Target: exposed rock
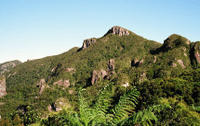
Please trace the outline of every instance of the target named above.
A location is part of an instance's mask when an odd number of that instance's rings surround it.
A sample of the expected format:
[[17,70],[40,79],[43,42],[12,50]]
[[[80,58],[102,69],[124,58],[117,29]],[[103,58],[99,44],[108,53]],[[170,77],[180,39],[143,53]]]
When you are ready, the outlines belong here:
[[108,74],[105,70],[102,69],[98,71],[97,70],[93,70],[92,77],[91,81],[92,85],[96,83],[97,81],[105,78]]
[[2,97],[6,95],[7,94],[6,89],[6,79],[3,75],[1,78],[0,76],[0,97]]
[[75,91],[71,89],[67,91],[70,93],[68,94],[73,94],[74,92]]
[[110,71],[114,71],[115,67],[115,60],[114,59],[110,59],[108,65],[108,67]]
[[144,71],[141,75],[140,73],[139,82],[140,83],[141,83],[145,80],[147,79],[146,74]]
[[51,72],[51,77],[55,76],[59,76],[58,75],[62,67],[62,64],[60,63],[58,64],[57,65],[57,66],[52,69]]
[[129,86],[129,83],[127,82],[121,85],[121,86],[125,87],[125,88]]
[[157,59],[156,55],[155,57],[154,55],[154,59],[153,63],[156,63]]
[[65,88],[68,88],[70,85],[70,81],[68,80],[61,80],[63,79],[60,80],[56,82],[55,81],[53,85],[56,85],[61,86]]
[[48,105],[48,111],[51,112],[53,111],[53,109],[52,105]]
[[81,49],[83,49],[87,48],[93,44],[96,43],[96,38],[92,38],[84,40],[83,44]]
[[131,62],[131,66],[133,67],[137,67],[142,64],[143,64],[144,60],[145,59],[141,59],[140,62],[137,58],[135,59]]
[[171,67],[177,67],[177,64],[173,62],[171,65],[173,66]]
[[126,36],[130,34],[128,30],[119,26],[115,26],[111,28],[106,34],[106,35],[111,33],[112,34],[122,36]]
[[182,68],[186,68],[182,60],[180,59],[179,59],[176,61],[180,64],[178,65],[181,65]]
[[37,85],[38,88],[39,86],[39,94],[41,95],[46,87],[48,87],[46,83],[45,79],[41,79]]
[[58,112],[62,110],[63,109],[67,109],[71,107],[71,105],[70,105],[68,100],[64,98],[60,98],[56,100],[56,102],[50,105],[48,105],[48,111],[50,112],[54,111]]
[[196,51],[195,56],[196,60],[198,63],[199,65],[200,63],[200,55],[198,51]]
[[0,64],[0,75],[1,75],[6,72],[8,72],[13,68],[20,64],[21,64],[21,62],[17,60],[13,61],[11,61]]
[[200,52],[199,54],[200,50],[200,42],[196,42],[193,47],[192,50],[192,54],[197,64],[200,64]]
[[73,73],[77,70],[75,68],[67,68],[65,69],[66,71],[67,72]]
[[187,56],[186,52],[185,54],[184,52],[184,56]]

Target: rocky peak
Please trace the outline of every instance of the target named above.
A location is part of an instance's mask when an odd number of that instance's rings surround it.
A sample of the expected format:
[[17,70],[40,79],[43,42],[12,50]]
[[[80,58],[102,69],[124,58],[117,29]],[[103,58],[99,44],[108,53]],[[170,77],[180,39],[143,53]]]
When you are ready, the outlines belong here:
[[186,46],[190,45],[191,42],[186,38],[176,34],[173,34],[167,38],[164,42],[163,47],[162,45],[163,48],[168,50],[169,49],[170,49],[181,46]]
[[111,33],[112,34],[120,36],[125,36],[131,34],[129,33],[131,32],[126,29],[122,27],[118,26],[113,26],[106,34],[106,35]]
[[83,49],[87,48],[96,42],[96,38],[92,38],[84,40],[83,44],[81,49]]

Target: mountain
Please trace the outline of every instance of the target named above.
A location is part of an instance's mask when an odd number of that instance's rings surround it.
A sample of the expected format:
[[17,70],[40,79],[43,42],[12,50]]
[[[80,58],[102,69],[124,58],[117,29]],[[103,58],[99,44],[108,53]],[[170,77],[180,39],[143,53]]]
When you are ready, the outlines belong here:
[[187,125],[191,125],[195,125],[200,123],[200,116],[199,112],[200,100],[200,71],[199,67],[200,61],[200,42],[192,42],[186,38],[176,34],[173,34],[166,39],[163,44],[142,37],[126,29],[119,26],[113,26],[106,34],[100,38],[92,38],[84,40],[81,48],[75,47],[64,53],[59,55],[47,57],[36,60],[28,61],[17,66],[6,73],[0,82],[5,85],[7,94],[0,99],[0,112],[3,119],[0,124],[9,123],[17,123],[26,125],[34,123],[45,125],[148,125]]

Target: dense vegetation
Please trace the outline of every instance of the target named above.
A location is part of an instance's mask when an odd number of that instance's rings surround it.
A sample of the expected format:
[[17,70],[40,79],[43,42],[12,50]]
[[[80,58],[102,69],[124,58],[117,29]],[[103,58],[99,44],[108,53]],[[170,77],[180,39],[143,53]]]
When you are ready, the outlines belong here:
[[[154,41],[148,40],[129,31],[131,33],[126,36],[120,36],[111,34],[107,34],[85,49],[74,48],[63,54],[36,60],[26,62],[17,66],[9,72],[5,73],[7,89],[8,94],[0,99],[0,114],[2,118],[0,121],[0,125],[42,125],[46,126],[65,125],[83,126],[100,125],[183,125],[193,125],[195,126],[200,124],[200,68],[198,62],[194,55],[198,50],[194,50],[195,43],[187,43],[190,41],[181,36],[173,34],[165,40],[163,45]],[[90,83],[94,76],[94,70],[98,71],[102,70],[106,71],[106,76],[98,79],[94,84]],[[63,82],[69,80],[70,85],[66,87],[60,86],[54,82]],[[110,59],[115,60],[111,69],[109,62]],[[58,111],[59,102],[63,104],[62,109]],[[41,94],[41,84],[44,88]],[[102,73],[97,75],[102,77]],[[46,81],[42,83],[43,78]]]

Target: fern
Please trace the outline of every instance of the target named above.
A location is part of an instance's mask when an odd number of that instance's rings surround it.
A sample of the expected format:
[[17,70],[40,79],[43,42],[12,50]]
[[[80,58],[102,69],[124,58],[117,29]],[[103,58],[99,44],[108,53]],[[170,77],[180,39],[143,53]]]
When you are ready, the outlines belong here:
[[137,98],[139,97],[139,93],[135,88],[130,91],[126,93],[122,96],[121,96],[119,101],[117,105],[116,105],[112,111],[113,113],[113,118],[112,123],[114,124],[118,124],[122,121],[127,118],[132,114],[133,114],[135,108],[137,103]]

